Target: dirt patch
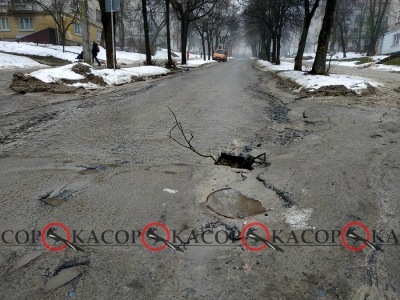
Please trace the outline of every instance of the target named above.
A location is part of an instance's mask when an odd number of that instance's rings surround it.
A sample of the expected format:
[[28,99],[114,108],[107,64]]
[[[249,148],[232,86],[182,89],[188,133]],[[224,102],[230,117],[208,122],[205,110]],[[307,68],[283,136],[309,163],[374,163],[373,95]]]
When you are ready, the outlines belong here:
[[343,85],[332,85],[328,86],[324,86],[317,89],[302,89],[299,93],[301,97],[307,97],[311,95],[326,96],[355,96],[358,94],[354,91],[349,89]]
[[[25,57],[32,58],[30,59],[34,60],[39,63],[54,67],[63,66],[71,63],[70,61],[61,59],[56,57],[50,56],[45,56],[27,55],[22,55]],[[11,53],[9,54],[15,55],[15,53]]]
[[87,76],[87,74],[91,73],[90,68],[89,66],[78,63],[79,64],[76,64],[72,67],[72,71],[83,76]]
[[55,83],[46,83],[36,78],[24,73],[18,72],[14,73],[13,79],[10,88],[14,91],[20,93],[45,92],[49,92],[58,94],[73,93],[86,93],[86,90],[82,87],[75,87],[69,85],[76,83],[92,83],[101,86],[107,86],[106,82],[104,81],[102,77],[96,76],[92,74],[89,66],[81,64],[77,64],[72,67],[72,71],[86,78],[78,80],[73,80],[63,79],[59,80]]
[[306,97],[311,95],[320,96],[336,97],[339,96],[366,96],[375,95],[377,92],[376,88],[371,85],[368,83],[366,83],[367,88],[362,90],[358,93],[355,91],[350,89],[343,85],[336,85],[324,86],[317,89],[302,89],[299,93],[301,97]]
[[48,92],[60,94],[75,93],[86,93],[85,89],[81,87],[76,87],[56,84],[54,83],[46,83],[36,78],[24,73],[20,72],[16,72],[13,76],[12,82],[10,88],[15,92],[24,94],[30,92],[30,93],[35,92]]

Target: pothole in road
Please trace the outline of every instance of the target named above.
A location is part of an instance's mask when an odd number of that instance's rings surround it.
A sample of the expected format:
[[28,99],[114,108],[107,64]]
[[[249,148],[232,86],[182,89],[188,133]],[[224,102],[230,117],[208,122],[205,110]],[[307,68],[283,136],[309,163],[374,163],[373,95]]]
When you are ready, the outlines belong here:
[[43,201],[45,203],[54,207],[56,207],[60,205],[66,201],[73,196],[73,191],[68,189],[64,189],[57,193],[52,192],[48,192],[47,194],[40,196],[39,195],[39,200]]
[[230,188],[226,188],[214,192],[209,195],[206,202],[208,208],[215,213],[222,216],[229,218],[242,218],[262,214],[266,212],[260,201],[247,197],[242,194],[238,191],[234,189]]
[[280,105],[275,105],[277,106],[273,106],[270,110],[270,114],[272,115],[272,119],[278,123],[285,124],[287,124],[291,122],[290,118],[288,116],[289,109],[287,107]]
[[[218,163],[219,165],[228,166],[234,168],[252,170],[253,168],[253,164],[258,164],[258,165],[262,164],[266,166],[267,168],[270,164],[270,163],[266,161],[266,153],[264,153],[258,156],[254,157],[246,153],[240,153],[239,156],[234,155],[229,153],[221,153],[221,154],[218,159]],[[247,146],[246,146],[243,152],[248,152],[254,148],[251,148]],[[246,147],[248,147],[250,150],[246,150]]]

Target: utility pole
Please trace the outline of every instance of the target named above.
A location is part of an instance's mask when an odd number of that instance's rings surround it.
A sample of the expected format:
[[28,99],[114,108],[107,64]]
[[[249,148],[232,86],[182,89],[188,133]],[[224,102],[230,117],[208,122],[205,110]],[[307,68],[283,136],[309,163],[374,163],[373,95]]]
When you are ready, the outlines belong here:
[[87,0],[82,0],[81,5],[80,14],[81,12],[82,30],[82,41],[83,53],[84,61],[89,64],[92,65],[92,59],[90,43],[90,38],[88,16],[88,4]]
[[116,68],[115,65],[116,56],[115,49],[115,44],[114,27],[114,11],[113,0],[111,0],[111,4],[110,2],[111,8],[111,18],[112,34],[113,58],[113,64],[114,72]]

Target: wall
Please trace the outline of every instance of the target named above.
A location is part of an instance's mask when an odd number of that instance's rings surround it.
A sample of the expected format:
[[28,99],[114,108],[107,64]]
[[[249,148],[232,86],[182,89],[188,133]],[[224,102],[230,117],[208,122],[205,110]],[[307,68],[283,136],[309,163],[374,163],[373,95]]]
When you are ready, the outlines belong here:
[[385,34],[382,40],[380,49],[379,54],[387,55],[395,53],[400,53],[400,44],[398,45],[393,45],[394,37],[395,34],[400,34],[400,28],[399,28],[386,33]]

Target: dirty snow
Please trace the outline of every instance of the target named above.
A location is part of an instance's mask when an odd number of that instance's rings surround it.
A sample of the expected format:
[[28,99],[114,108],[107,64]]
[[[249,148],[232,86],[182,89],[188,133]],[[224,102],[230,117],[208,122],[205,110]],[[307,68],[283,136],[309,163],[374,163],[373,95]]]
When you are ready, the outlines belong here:
[[288,212],[282,214],[286,217],[285,218],[287,223],[291,225],[293,229],[298,230],[311,228],[307,223],[307,222],[314,210],[312,208],[296,210],[296,208],[295,207],[288,209]]
[[72,67],[74,64],[64,66],[55,68],[38,70],[31,73],[29,75],[38,79],[44,82],[49,83],[55,82],[61,79],[76,80],[84,79],[85,77],[72,71]]
[[217,61],[211,60],[207,61],[209,60],[204,61],[202,58],[198,57],[199,58],[195,58],[187,60],[187,64],[185,65],[181,65],[181,67],[198,67],[198,66],[210,63],[214,63]]
[[293,71],[294,63],[282,61],[280,65],[274,65],[266,61],[258,60],[259,64],[269,70],[276,70],[281,71],[279,74],[280,77],[289,79],[295,82],[302,87],[299,89],[317,89],[323,86],[336,85],[343,85],[349,89],[353,90],[358,93],[362,90],[367,88],[367,83],[375,87],[382,85],[382,84],[367,78],[356,76],[352,76],[336,74],[330,74],[329,76],[315,75],[306,75],[301,71]]
[[[37,46],[31,43],[27,43],[9,42],[0,41],[0,47],[1,51],[5,52],[12,53],[27,55],[48,56],[52,56],[58,58],[70,61],[75,61],[77,54],[75,53],[67,52],[63,53],[61,50],[57,50],[49,48],[42,46]],[[70,47],[65,47],[68,48]]]
[[9,54],[1,53],[0,58],[0,69],[20,68],[41,67],[46,67],[48,66],[39,63],[29,58],[21,56],[11,55]]
[[141,67],[125,68],[115,70],[109,69],[93,69],[92,72],[94,75],[102,77],[107,84],[112,85],[117,85],[131,82],[132,76],[138,77],[151,76],[157,75],[166,74],[170,72],[167,68],[152,66],[139,66]]
[[[114,71],[113,69],[93,69],[90,65],[82,63],[85,65],[90,67],[92,73],[97,76],[102,77],[108,85],[117,85],[131,82],[133,76],[141,77],[148,76],[167,74],[169,70],[161,67],[149,66],[145,66],[139,67],[118,69]],[[32,72],[30,75],[44,82],[48,83],[55,82],[60,79],[77,80],[83,79],[85,77],[72,71],[72,67],[76,64],[70,64],[65,66],[49,69],[44,69]],[[92,84],[85,85],[80,83],[80,86],[86,87],[86,86],[92,89],[96,87],[96,85]]]

